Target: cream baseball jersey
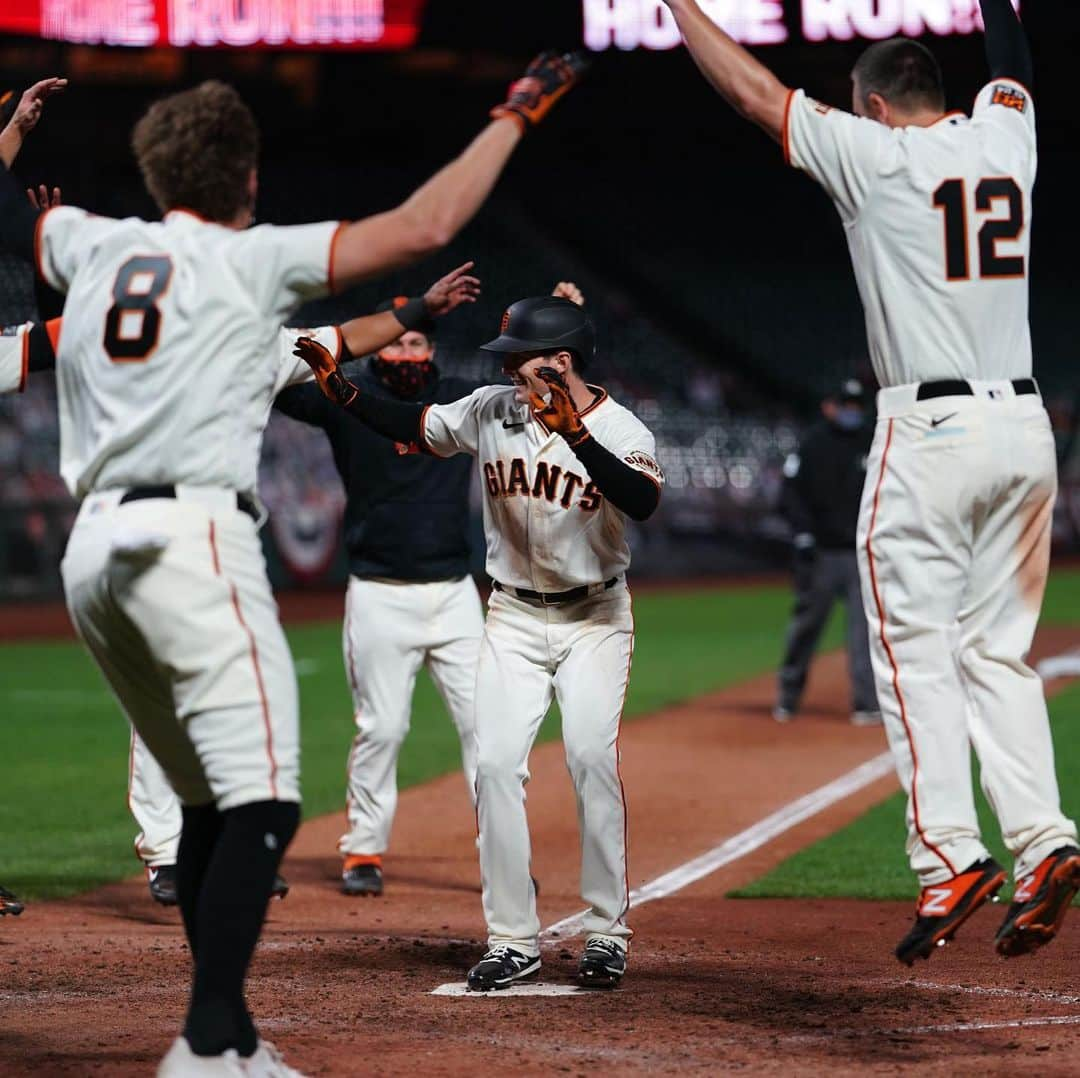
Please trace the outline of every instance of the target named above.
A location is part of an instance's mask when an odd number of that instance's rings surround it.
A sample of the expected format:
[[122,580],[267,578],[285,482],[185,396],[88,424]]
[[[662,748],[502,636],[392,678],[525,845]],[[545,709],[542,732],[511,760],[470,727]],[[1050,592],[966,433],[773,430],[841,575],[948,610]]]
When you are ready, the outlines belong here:
[[25,385],[29,352],[29,335],[32,323],[4,328],[0,333],[0,394],[21,391]]
[[186,484],[254,492],[261,438],[274,395],[284,387],[307,376],[280,336],[281,323],[300,303],[329,290],[331,249],[338,222],[289,227],[259,226],[242,232],[209,223],[186,211],[172,211],[161,223],[96,217],[76,208],[58,207],[42,215],[37,230],[37,264],[43,280],[68,296],[57,352],[62,475],[71,491],[80,496],[99,490],[161,484]]
[[[463,452],[475,455],[484,494],[483,515],[487,546],[487,572],[494,580],[506,585],[549,593],[605,581],[625,571],[630,561],[623,514],[603,498],[573,451],[559,434],[552,434],[532,415],[530,406],[516,402],[512,386],[488,386],[452,404],[428,406],[421,425],[428,448],[441,457]],[[595,389],[596,401],[581,414],[596,442],[661,486],[665,477],[656,462],[654,435],[628,410],[614,401],[602,390]]]
[[819,181],[835,202],[842,217],[865,315],[871,360],[882,387],[945,379],[1015,379],[1032,375],[1032,356],[1028,316],[1028,277],[1032,193],[1037,165],[1034,105],[1025,86],[1002,78],[985,86],[976,99],[972,117],[951,113],[930,127],[893,128],[818,104],[799,90],[789,97],[783,145],[788,161]]

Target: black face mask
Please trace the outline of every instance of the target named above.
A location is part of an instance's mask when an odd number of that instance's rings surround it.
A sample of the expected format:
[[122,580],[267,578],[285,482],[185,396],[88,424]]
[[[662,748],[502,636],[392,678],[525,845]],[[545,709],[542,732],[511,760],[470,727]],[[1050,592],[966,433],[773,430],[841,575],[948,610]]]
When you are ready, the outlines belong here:
[[372,358],[372,368],[375,374],[388,390],[396,396],[404,398],[416,397],[438,378],[438,371],[430,356],[426,359],[400,360],[385,359],[377,355]]

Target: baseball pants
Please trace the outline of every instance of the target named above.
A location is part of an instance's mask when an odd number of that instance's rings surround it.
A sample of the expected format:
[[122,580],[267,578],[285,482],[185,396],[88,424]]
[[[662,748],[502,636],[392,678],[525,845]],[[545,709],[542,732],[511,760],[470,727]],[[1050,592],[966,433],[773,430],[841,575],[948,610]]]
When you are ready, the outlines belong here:
[[801,698],[813,656],[836,599],[843,599],[847,618],[847,657],[852,689],[852,711],[873,712],[878,710],[866,619],[860,585],[857,555],[853,547],[849,550],[820,550],[813,555],[811,563],[796,572],[795,587],[795,607],[788,630],[785,653],[779,676],[779,705],[795,712]]
[[478,650],[483,629],[482,605],[473,578],[417,583],[350,577],[342,644],[353,698],[357,731],[347,765],[347,815],[349,831],[340,838],[339,849],[343,855],[379,856],[387,849],[397,803],[397,767],[400,748],[408,732],[416,675],[425,664],[446,705],[461,742],[463,769],[471,801],[475,798],[476,763],[474,699]]
[[136,854],[145,865],[152,867],[176,864],[177,860],[182,819],[180,804],[164,772],[145,744],[132,729],[129,763],[128,806],[140,829],[134,841]]
[[222,811],[256,801],[300,801],[297,687],[292,659],[279,622],[254,521],[236,508],[236,494],[225,490],[180,487],[176,500],[158,499],[120,503],[120,490],[90,494],[82,504],[61,566],[67,602],[74,625],[108,680],[126,715],[185,806],[214,804]]
[[629,677],[634,638],[630,595],[621,580],[614,588],[581,601],[558,606],[540,606],[497,590],[491,595],[480,653],[476,688],[477,780],[479,843],[484,909],[491,945],[508,944],[527,953],[538,953],[540,928],[530,870],[531,851],[524,788],[529,779],[528,756],[554,696],[560,706],[566,760],[576,793],[581,844],[581,892],[588,909],[584,927],[589,936],[607,937],[625,948],[632,934],[626,922],[629,900],[627,872],[627,817],[619,764],[619,730]]
[[975,395],[917,401],[917,386],[889,388],[879,394],[878,420],[861,510],[858,549],[878,698],[901,782],[908,795],[908,856],[924,887],[943,882],[988,855],[980,836],[973,795],[970,752],[973,747],[980,761],[983,788],[997,817],[1019,879],[1059,846],[1076,843],[1077,827],[1061,814],[1049,724],[1041,681],[1025,662],[1040,612],[1049,563],[1051,522],[1056,490],[1056,457],[1049,420],[1038,395],[1016,395],[1010,382],[974,382]]

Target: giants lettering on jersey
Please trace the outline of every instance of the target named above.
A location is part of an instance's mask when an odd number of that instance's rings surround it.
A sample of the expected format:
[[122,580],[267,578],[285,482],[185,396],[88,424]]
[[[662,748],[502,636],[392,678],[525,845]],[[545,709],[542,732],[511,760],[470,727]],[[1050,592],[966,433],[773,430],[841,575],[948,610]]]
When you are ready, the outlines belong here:
[[1027,105],[1027,95],[1014,86],[1010,85],[996,85],[991,101],[991,105],[998,105],[1013,109],[1022,113],[1026,111]]
[[553,503],[557,501],[565,509],[571,508],[580,489],[581,494],[576,503],[578,508],[586,512],[595,512],[604,500],[595,484],[574,472],[564,470],[558,465],[550,465],[544,461],[537,462],[535,477],[529,478],[526,462],[521,458],[514,457],[508,464],[501,459],[483,463],[485,482],[489,494],[494,498],[508,498],[518,496],[541,498]]

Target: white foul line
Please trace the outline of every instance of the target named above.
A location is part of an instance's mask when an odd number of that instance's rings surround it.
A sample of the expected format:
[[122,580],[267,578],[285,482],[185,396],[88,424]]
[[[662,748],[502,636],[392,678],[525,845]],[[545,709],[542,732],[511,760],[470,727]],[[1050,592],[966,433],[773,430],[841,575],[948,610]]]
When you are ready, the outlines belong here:
[[[720,868],[750,853],[819,812],[893,772],[894,768],[891,754],[886,751],[835,780],[792,802],[716,846],[704,854],[649,882],[631,892],[630,907],[636,908],[648,902],[668,896],[711,874]],[[587,910],[554,923],[542,932],[541,938],[561,938],[583,932]]]

